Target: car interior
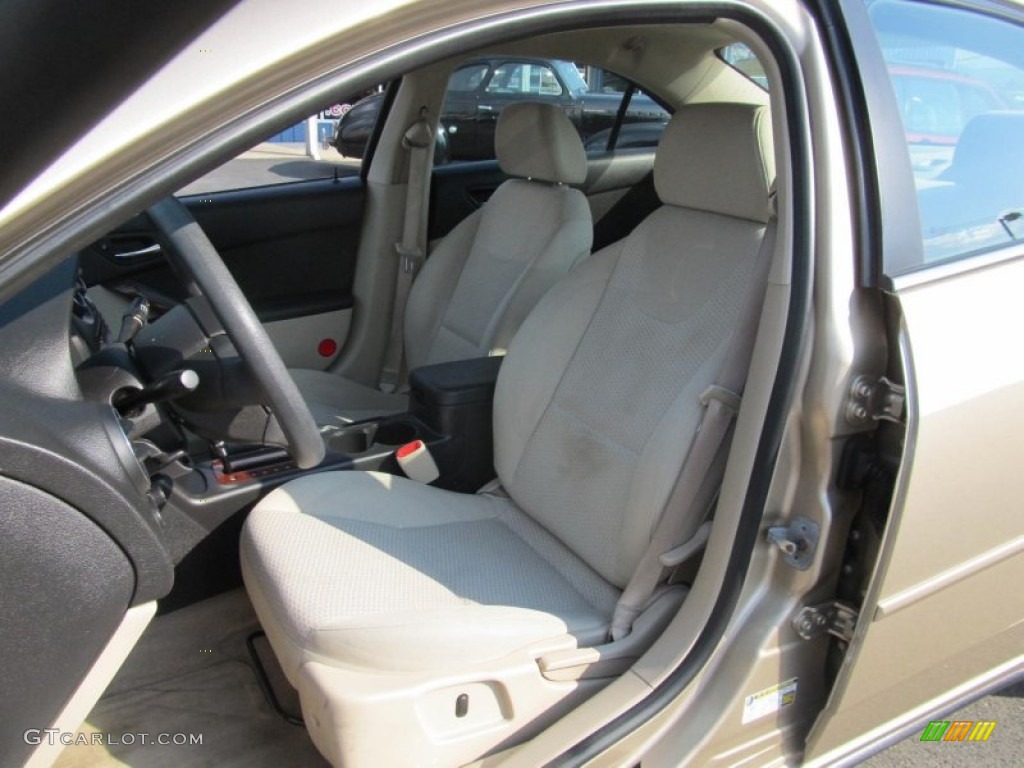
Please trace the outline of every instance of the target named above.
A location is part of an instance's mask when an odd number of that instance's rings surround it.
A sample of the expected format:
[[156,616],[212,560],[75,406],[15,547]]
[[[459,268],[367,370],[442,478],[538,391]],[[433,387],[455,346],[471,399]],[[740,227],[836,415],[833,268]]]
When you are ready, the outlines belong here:
[[[513,749],[528,762],[531,738],[572,739],[580,723],[607,720],[667,676],[707,624],[741,529],[744,495],[751,481],[783,343],[795,260],[793,154],[804,151],[787,124],[780,71],[762,40],[737,21],[721,20],[573,28],[456,52],[394,76],[359,175],[169,198],[103,234],[0,310],[0,334],[12,367],[0,382],[7,399],[3,433],[17,459],[0,491],[28,511],[18,535],[66,542],[10,566],[52,575],[51,594],[23,617],[26,636],[42,638],[40,654],[9,683],[27,691],[24,718],[51,721],[72,693],[63,681],[90,676],[81,689],[86,729],[207,731],[204,758],[228,764],[461,765]],[[657,147],[584,149],[582,140],[560,109],[527,101],[505,108],[495,126],[495,160],[430,165],[447,78],[467,58],[496,53],[556,58],[605,69],[639,86],[673,113]],[[56,765],[135,764],[140,744],[66,748]],[[771,92],[725,61],[721,50],[741,42],[758,55]],[[157,615],[134,617],[139,644],[112,651],[107,639],[126,628],[126,610],[155,602]]]
[[[582,183],[586,177],[586,157],[580,137],[566,115],[554,105],[521,101],[506,108],[497,121],[494,146],[500,171],[512,178],[500,185],[478,211],[469,215],[431,249],[430,258],[405,296],[395,296],[394,304],[406,303],[400,321],[407,368],[414,370],[427,365],[503,354],[516,330],[540,297],[591,250],[593,227],[590,210],[581,191],[569,185]],[[313,369],[296,369],[291,373],[319,423],[351,422],[407,409],[408,396],[400,391],[387,394],[332,373]],[[431,135],[428,127],[423,131],[428,143]]]

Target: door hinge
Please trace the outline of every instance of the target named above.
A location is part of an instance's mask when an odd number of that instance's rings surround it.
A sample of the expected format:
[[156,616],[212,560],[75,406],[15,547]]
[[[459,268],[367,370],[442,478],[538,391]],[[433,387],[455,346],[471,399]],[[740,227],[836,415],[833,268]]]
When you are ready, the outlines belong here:
[[845,416],[848,423],[854,426],[860,426],[881,420],[902,423],[905,400],[905,387],[894,382],[883,376],[878,378],[860,374],[851,382]]
[[773,526],[767,529],[767,540],[782,551],[786,563],[792,567],[801,570],[807,570],[810,566],[818,544],[820,533],[820,527],[814,521],[802,516],[795,516],[789,525]]
[[848,644],[852,640],[853,634],[859,615],[857,609],[853,605],[840,601],[832,601],[815,606],[804,607],[792,621],[792,625],[799,636],[804,639],[809,640],[817,637],[825,633],[829,634]]

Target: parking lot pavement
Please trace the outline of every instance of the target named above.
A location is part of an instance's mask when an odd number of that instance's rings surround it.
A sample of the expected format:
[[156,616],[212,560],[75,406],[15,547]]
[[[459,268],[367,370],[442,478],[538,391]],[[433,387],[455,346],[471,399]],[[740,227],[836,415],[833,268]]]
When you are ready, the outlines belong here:
[[315,179],[354,176],[358,174],[361,163],[359,159],[342,158],[333,147],[320,150],[321,160],[314,160],[307,156],[304,144],[270,142],[261,144],[231,160],[183,188],[178,194],[189,195]]
[[921,742],[919,732],[860,764],[862,768],[937,768],[969,766],[998,767],[1024,765],[1024,682],[1020,682],[979,700],[943,718],[947,720],[994,721],[998,723],[987,742]]

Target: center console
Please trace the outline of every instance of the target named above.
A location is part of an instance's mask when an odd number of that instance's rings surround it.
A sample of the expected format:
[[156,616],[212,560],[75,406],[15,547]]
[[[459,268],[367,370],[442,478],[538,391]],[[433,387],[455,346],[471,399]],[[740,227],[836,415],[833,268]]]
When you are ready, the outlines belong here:
[[487,357],[421,367],[410,374],[410,416],[440,438],[432,444],[426,441],[442,474],[435,485],[457,491],[474,492],[494,477],[493,456],[492,406],[496,382],[503,357]]
[[[416,440],[424,442],[441,474],[431,485],[471,494],[494,478],[493,457],[492,406],[495,386],[503,357],[488,357],[421,367],[411,371],[408,411],[402,413],[321,429],[327,447],[324,461],[311,472],[330,470],[370,470],[403,475],[395,455],[398,448]],[[197,463],[190,477],[175,482],[175,502],[210,524],[266,493],[271,488],[305,473],[297,468],[285,450],[262,447],[238,451],[221,450],[211,462]]]

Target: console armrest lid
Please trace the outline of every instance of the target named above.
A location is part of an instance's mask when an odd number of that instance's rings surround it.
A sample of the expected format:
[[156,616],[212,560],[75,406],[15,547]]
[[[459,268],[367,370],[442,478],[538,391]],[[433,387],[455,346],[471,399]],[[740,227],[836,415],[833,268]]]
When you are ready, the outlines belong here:
[[413,398],[424,404],[441,407],[464,405],[491,401],[503,357],[498,356],[472,359],[424,366],[414,369],[410,374],[410,384]]

